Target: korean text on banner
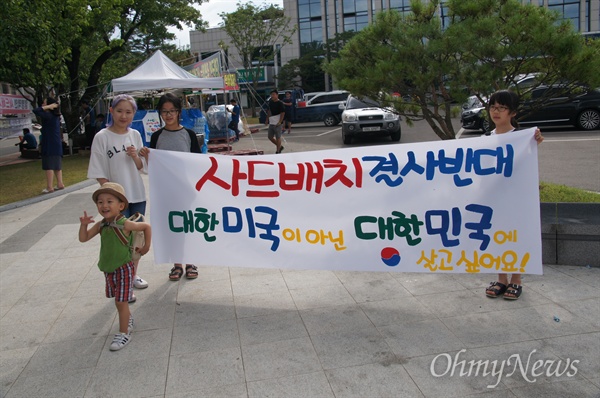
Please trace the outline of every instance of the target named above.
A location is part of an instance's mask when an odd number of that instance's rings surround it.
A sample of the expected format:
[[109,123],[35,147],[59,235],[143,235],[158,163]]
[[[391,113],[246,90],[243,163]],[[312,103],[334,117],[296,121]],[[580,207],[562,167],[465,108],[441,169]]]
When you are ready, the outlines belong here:
[[201,155],[157,150],[151,152],[149,164],[151,219],[156,263],[189,263],[219,266],[338,270],[452,273],[542,273],[537,151],[533,128],[508,134],[469,139],[256,156]]

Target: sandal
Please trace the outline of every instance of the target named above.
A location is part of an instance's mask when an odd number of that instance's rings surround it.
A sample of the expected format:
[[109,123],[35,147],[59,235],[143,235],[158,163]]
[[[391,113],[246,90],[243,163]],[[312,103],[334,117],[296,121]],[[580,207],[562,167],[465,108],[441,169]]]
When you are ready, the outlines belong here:
[[497,282],[491,282],[487,289],[486,290],[486,296],[492,298],[496,298],[505,294],[506,290],[507,290],[507,286],[501,283]]
[[183,274],[183,269],[182,267],[174,266],[171,270],[169,275],[169,279],[173,281],[179,281]]
[[507,289],[504,295],[504,299],[511,300],[517,300],[520,296],[522,292],[522,285],[513,284],[509,284]]
[[189,279],[195,279],[198,277],[198,273],[197,268],[195,265],[191,265],[190,264],[186,265],[186,278]]

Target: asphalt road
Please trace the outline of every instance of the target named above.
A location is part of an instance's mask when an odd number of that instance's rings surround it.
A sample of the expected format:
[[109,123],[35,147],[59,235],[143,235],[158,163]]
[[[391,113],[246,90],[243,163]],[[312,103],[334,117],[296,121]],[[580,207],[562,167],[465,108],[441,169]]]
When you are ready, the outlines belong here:
[[[566,185],[600,193],[600,130],[583,131],[573,128],[562,127],[558,128],[542,128],[545,139],[538,150],[540,181]],[[295,152],[348,147],[342,143],[341,132],[341,126],[329,128],[320,123],[293,125],[291,134],[284,134],[284,152]],[[400,144],[440,140],[425,121],[418,121],[412,127],[402,122],[402,135]],[[266,129],[261,129],[258,133],[252,134],[251,138],[245,137],[238,143],[234,144],[234,149],[255,149],[264,150],[265,154],[275,152],[275,146],[268,141],[266,135]],[[351,146],[396,145],[387,137],[360,140],[354,142]],[[460,135],[460,139],[476,138],[483,134],[478,131],[465,131]],[[459,120],[454,127],[459,131]]]
[[[586,131],[578,130],[574,128],[556,127],[541,128],[545,138],[543,142],[538,148],[539,181],[555,183],[600,193],[600,130]],[[476,137],[480,132],[475,132]]]
[[[545,140],[539,148],[539,172],[541,181],[567,185],[595,192],[600,192],[600,130],[583,131],[572,128],[559,127],[561,128],[542,128]],[[321,150],[346,147],[342,142],[340,126],[326,127],[321,123],[307,123],[293,126],[291,134],[284,134],[284,152],[295,152]],[[402,122],[402,135],[400,144],[440,140],[425,121],[419,121],[410,126]],[[267,139],[266,129],[262,128],[259,132],[243,138],[233,145],[233,149],[255,149],[262,150],[266,154],[275,152],[275,147]],[[19,151],[15,145],[19,138],[0,140],[0,157]],[[355,141],[352,146],[391,145],[397,145],[385,137]],[[474,131],[465,131],[460,135],[460,139],[466,139],[480,136],[482,132]],[[454,127],[459,130],[459,120]]]

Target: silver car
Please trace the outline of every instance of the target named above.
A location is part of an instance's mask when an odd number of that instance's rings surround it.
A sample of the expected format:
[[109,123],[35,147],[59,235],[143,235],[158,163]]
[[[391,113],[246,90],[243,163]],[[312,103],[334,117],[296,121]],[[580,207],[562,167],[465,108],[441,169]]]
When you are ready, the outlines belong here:
[[400,116],[389,109],[383,108],[376,102],[368,98],[360,98],[350,95],[347,100],[342,116],[342,137],[344,144],[351,144],[353,139],[357,137],[361,137],[389,135],[392,141],[399,141],[401,137]]

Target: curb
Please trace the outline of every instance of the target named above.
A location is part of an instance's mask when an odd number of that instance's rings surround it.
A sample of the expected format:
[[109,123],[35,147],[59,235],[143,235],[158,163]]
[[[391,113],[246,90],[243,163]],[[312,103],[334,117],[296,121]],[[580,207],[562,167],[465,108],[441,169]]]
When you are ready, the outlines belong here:
[[56,190],[52,193],[47,194],[43,194],[35,197],[26,199],[21,201],[7,204],[0,207],[0,213],[6,211],[26,206],[32,204],[41,202],[48,199],[56,197],[82,189],[97,183],[97,181],[93,179],[89,179],[70,186],[69,186],[64,189],[60,190]]

